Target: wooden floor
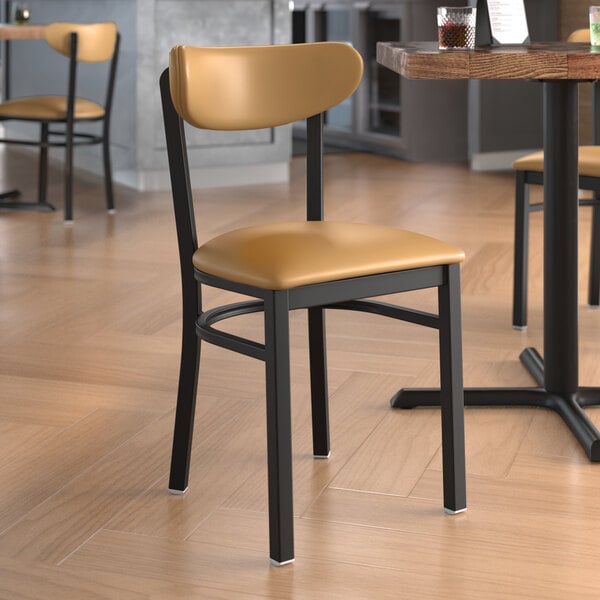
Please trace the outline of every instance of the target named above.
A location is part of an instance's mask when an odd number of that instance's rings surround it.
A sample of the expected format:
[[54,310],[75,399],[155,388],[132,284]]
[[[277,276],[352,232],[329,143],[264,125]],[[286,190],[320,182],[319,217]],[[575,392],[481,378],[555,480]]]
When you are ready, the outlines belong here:
[[[436,332],[368,315],[333,313],[328,317],[332,454],[328,461],[312,460],[305,314],[292,314],[292,349],[296,563],[282,568],[270,567],[267,548],[265,422],[262,363],[204,345],[190,488],[182,497],[166,493],[180,344],[180,291],[174,223],[168,194],[117,190],[118,213],[111,217],[104,212],[102,187],[95,178],[77,181],[74,227],[64,227],[61,214],[0,213],[0,596],[1,600],[202,599],[508,599],[598,599],[600,592],[598,563],[600,466],[590,464],[558,416],[540,409],[467,409],[468,511],[455,517],[442,510],[439,413],[435,410],[392,411],[387,401],[399,387],[436,384],[438,376]],[[532,215],[530,329],[523,333],[510,328],[513,181],[511,174],[475,174],[462,166],[410,164],[372,155],[340,154],[326,157],[328,218],[393,224],[436,236],[466,249],[463,277],[464,360],[466,385],[533,385],[516,357],[525,345],[541,346],[541,214]],[[197,192],[200,239],[242,224],[303,218],[302,160],[294,160],[292,183]],[[600,384],[600,313],[581,305],[581,383]],[[16,154],[2,157],[1,184],[16,183],[33,194],[36,167]],[[589,209],[581,209],[581,298],[585,298],[589,235]],[[239,319],[231,330],[261,338],[261,319],[256,315]],[[436,311],[434,290],[405,295],[406,304]],[[53,172],[50,197],[62,209],[60,178]],[[224,292],[207,291],[207,307],[225,299]],[[600,410],[588,412],[600,424]]]

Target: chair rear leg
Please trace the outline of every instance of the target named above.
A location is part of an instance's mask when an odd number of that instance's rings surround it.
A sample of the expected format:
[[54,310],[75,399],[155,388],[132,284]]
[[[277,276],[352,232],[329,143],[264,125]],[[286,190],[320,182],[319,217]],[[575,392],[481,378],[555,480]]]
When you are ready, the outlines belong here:
[[72,125],[67,122],[65,145],[65,165],[64,176],[65,180],[64,184],[65,204],[65,211],[64,220],[67,225],[73,222],[73,208],[72,204],[73,192],[73,134]]
[[107,209],[109,213],[115,213],[112,173],[112,169],[110,155],[110,143],[107,129],[104,130],[103,141],[102,145],[103,153],[104,174],[105,188]]
[[[594,204],[592,211],[591,253],[590,258],[588,300],[588,304],[592,306],[597,306],[600,304],[599,300],[600,292],[600,204]],[[600,203],[600,192],[594,192],[595,201]]]
[[517,170],[516,175],[515,202],[515,228],[513,286],[513,327],[521,329],[527,326],[528,261],[529,215],[529,186],[525,181],[525,172]]
[[439,332],[440,363],[443,472],[444,506],[446,511],[452,514],[466,510],[466,480],[464,430],[464,400],[462,366],[460,279],[460,268],[457,263],[447,266],[448,282],[438,288],[439,314],[440,327]]
[[201,342],[196,333],[196,323],[198,315],[198,285],[194,281],[184,293],[183,319],[182,347],[181,352],[179,381],[175,422],[170,471],[169,488],[170,493],[180,494],[185,492],[188,486],[191,453],[196,402]]
[[269,514],[270,559],[273,564],[282,565],[294,561],[293,502],[292,475],[290,387],[289,342],[289,305],[287,291],[274,291],[265,300],[266,394]]
[[325,311],[321,307],[308,308],[310,374],[311,386],[312,425],[313,437],[313,455],[317,458],[328,458],[330,454],[330,447],[328,401],[328,389],[326,356]]
[[39,162],[38,171],[38,204],[47,204],[47,183],[48,161],[48,136],[49,126],[47,122],[42,122],[41,125]]

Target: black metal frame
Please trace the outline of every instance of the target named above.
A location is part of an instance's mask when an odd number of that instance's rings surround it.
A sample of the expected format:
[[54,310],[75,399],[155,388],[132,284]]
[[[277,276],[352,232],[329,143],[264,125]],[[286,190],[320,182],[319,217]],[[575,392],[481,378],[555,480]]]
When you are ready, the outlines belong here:
[[[19,190],[13,190],[0,194],[0,209],[47,211],[55,211],[54,207],[46,199],[48,156],[48,147],[65,147],[64,186],[65,222],[70,223],[73,219],[73,150],[74,146],[102,144],[104,175],[107,209],[110,213],[114,212],[114,196],[110,155],[110,124],[121,34],[117,33],[114,52],[109,67],[105,104],[103,117],[87,118],[76,118],[75,113],[77,69],[78,64],[77,57],[78,35],[74,31],[70,35],[69,68],[66,117],[62,119],[45,120],[28,117],[0,117],[0,121],[13,120],[40,123],[40,141],[6,138],[0,138],[0,143],[33,146],[38,146],[40,150],[38,172],[38,202],[21,202],[9,200],[21,196]],[[98,122],[102,121],[102,133],[97,135],[74,131],[77,122]],[[50,130],[50,124],[64,124],[64,130]],[[59,136],[61,140],[51,141],[50,136]]]
[[[600,462],[600,433],[582,408],[600,405],[600,387],[580,387],[578,383],[578,291],[577,287],[578,265],[578,120],[577,90],[578,80],[555,80],[544,82],[544,263],[544,361],[535,348],[526,348],[519,357],[536,382],[538,387],[524,388],[477,388],[465,389],[465,406],[526,406],[550,408],[559,414],[571,430],[592,462]],[[401,390],[390,400],[393,407],[439,406],[439,390]]]
[[[515,174],[515,231],[513,289],[513,328],[522,329],[527,328],[528,265],[529,223],[529,213],[544,210],[544,202],[529,204],[529,185],[543,185],[544,171],[518,170]],[[580,176],[578,180],[578,189],[593,191],[595,196],[591,199],[581,199],[578,206],[592,206],[592,220],[588,290],[588,305],[597,307],[600,303],[600,177]],[[593,145],[600,145],[600,81],[594,81],[593,86]]]
[[[180,257],[183,305],[182,353],[169,488],[176,493],[185,492],[188,482],[201,340],[262,360],[266,367],[267,442],[268,466],[270,553],[272,562],[281,565],[294,559],[288,314],[291,309],[308,308],[313,445],[315,457],[328,457],[330,452],[327,387],[324,308],[366,311],[439,329],[442,402],[442,440],[444,468],[444,506],[448,512],[461,512],[466,506],[459,264],[450,264],[315,284],[284,290],[264,289],[223,279],[195,269],[191,258],[198,247],[183,122],[171,102],[168,68],[161,76],[161,92]],[[323,115],[319,114],[307,119],[307,220],[323,220],[322,137]],[[439,315],[432,315],[362,298],[437,286],[439,299]],[[262,344],[212,328],[215,323],[230,317],[264,311],[266,343]],[[200,284],[240,293],[258,299],[202,311]]]

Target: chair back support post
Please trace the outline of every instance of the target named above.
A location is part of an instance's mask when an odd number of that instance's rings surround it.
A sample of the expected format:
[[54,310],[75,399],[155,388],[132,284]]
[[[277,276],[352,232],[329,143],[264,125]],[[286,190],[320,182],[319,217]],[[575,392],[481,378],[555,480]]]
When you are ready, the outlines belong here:
[[67,109],[66,116],[67,128],[69,127],[69,123],[73,124],[74,117],[76,85],[77,67],[77,57],[78,35],[75,31],[69,34],[70,42],[68,90],[67,103]]
[[120,48],[121,37],[119,32],[117,32],[114,51],[111,61],[109,69],[107,92],[104,109],[105,110],[104,125],[105,137],[108,133],[112,107],[114,90],[116,77],[116,73],[118,61],[118,57]]
[[[169,78],[169,69],[167,68],[160,77],[160,86],[168,159],[172,190],[182,279],[184,307],[186,314],[185,300],[194,296],[186,292],[186,286],[193,285],[197,291],[199,286],[195,283],[192,257],[198,246],[190,178],[183,121],[175,109],[171,96]],[[193,310],[198,311],[199,298]]]
[[306,170],[307,184],[307,221],[322,221],[324,217],[323,192],[323,112],[311,117],[307,118],[307,145],[306,156],[307,166]]

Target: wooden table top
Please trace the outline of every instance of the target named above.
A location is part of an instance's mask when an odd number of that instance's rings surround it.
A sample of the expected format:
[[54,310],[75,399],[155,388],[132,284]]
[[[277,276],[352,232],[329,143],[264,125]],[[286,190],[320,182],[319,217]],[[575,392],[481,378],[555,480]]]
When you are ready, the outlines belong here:
[[378,42],[377,47],[377,62],[409,79],[530,79],[553,80],[557,79],[592,80],[600,78],[600,51],[586,43],[547,42],[528,45],[510,45],[478,48],[471,50],[439,50],[436,42]]
[[43,39],[45,27],[44,25],[24,25],[0,24],[0,40],[33,39]]

